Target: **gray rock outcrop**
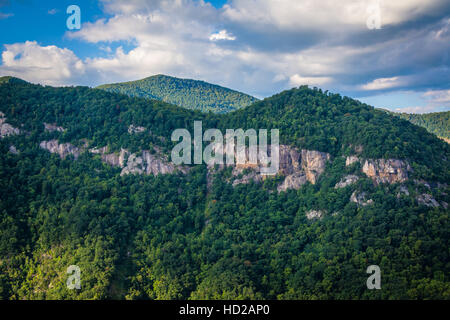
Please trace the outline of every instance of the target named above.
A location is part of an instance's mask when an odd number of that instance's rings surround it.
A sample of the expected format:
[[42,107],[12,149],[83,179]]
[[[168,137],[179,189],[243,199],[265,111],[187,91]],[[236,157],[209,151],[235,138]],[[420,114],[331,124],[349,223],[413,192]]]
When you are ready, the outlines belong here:
[[277,187],[278,191],[285,191],[289,189],[298,189],[307,182],[314,184],[316,183],[319,176],[324,172],[326,164],[330,159],[330,154],[318,151],[302,149],[300,152],[288,146],[280,145],[280,173],[286,175],[285,180]]
[[93,148],[89,150],[92,153],[101,155],[102,161],[112,166],[122,168],[121,175],[134,174],[143,174],[150,175],[167,174],[172,173],[178,170],[184,173],[188,173],[188,167],[176,166],[172,163],[168,161],[167,157],[163,155],[159,148],[155,147],[155,152],[153,155],[149,150],[144,150],[139,153],[131,153],[127,150],[122,148],[120,153],[109,153],[107,146],[100,148]]
[[343,188],[355,183],[356,182],[358,181],[359,177],[355,175],[348,175],[344,177],[335,185],[336,190],[338,188]]
[[13,145],[12,144],[9,148],[9,152],[15,155],[18,155],[19,153],[15,146]]
[[408,173],[411,169],[408,163],[404,161],[396,159],[375,159],[377,160],[366,159],[362,168],[362,171],[377,184],[384,183],[391,183],[403,182],[408,179]]
[[129,134],[140,133],[146,131],[146,128],[141,126],[136,126],[132,124],[128,127],[128,132]]
[[352,164],[360,161],[358,157],[356,156],[349,156],[347,157],[346,158],[346,166],[348,166],[352,165]]
[[321,219],[323,216],[324,212],[320,210],[311,210],[307,212],[306,211],[306,216],[308,220],[317,219]]
[[364,192],[359,193],[356,191],[354,191],[351,196],[350,199],[350,201],[355,203],[359,206],[366,206],[374,203],[372,199],[366,200],[367,194]]
[[367,159],[363,160],[356,156],[347,156],[346,159],[346,166],[352,165],[354,163],[359,162],[363,163],[362,170],[367,176],[373,180],[375,184],[386,183],[394,183],[403,182],[408,179],[408,172],[412,171],[411,167],[407,161],[396,159]]
[[51,124],[47,123],[44,122],[44,125],[45,131],[51,132],[55,131],[59,132],[63,132],[66,130],[63,127],[59,126],[58,127],[55,123]]
[[16,135],[20,134],[20,129],[14,127],[8,123],[6,123],[6,119],[4,115],[4,113],[0,113],[0,138],[3,138],[12,135]]
[[437,200],[434,199],[432,195],[428,194],[421,194],[416,197],[416,199],[420,205],[424,205],[424,206],[436,208],[440,206]]
[[47,141],[43,141],[40,143],[40,147],[47,150],[52,153],[56,153],[63,159],[69,155],[73,155],[75,159],[77,159],[81,153],[80,149],[76,147],[69,143],[65,143],[61,144],[58,143],[58,140],[55,139]]

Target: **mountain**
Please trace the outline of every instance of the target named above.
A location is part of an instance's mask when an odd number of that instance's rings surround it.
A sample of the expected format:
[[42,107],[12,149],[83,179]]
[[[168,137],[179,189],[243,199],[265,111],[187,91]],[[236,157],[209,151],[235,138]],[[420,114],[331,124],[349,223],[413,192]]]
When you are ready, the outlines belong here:
[[7,83],[27,83],[27,82],[21,79],[15,77],[9,76],[3,76],[1,77],[0,78],[0,84]]
[[[421,127],[355,100],[304,86],[283,92],[238,110],[224,114],[201,113],[162,102],[83,87],[56,88],[17,82],[0,84],[0,284],[0,298],[8,299],[450,299],[450,276],[449,165],[450,146]],[[264,176],[252,165],[176,165],[169,160],[175,143],[170,140],[174,130],[185,128],[193,136],[194,120],[202,121],[202,129],[280,129],[280,170],[276,176]],[[367,290],[367,268],[376,264],[381,270],[381,290]],[[73,264],[80,269],[81,289],[67,289],[67,268]]]
[[140,97],[158,100],[177,105],[188,109],[199,110],[205,112],[211,111],[217,113],[223,113],[235,110],[246,106],[258,100],[258,99],[243,93],[202,81],[187,79],[183,79],[162,75],[156,75],[141,80],[128,82],[102,85],[96,88],[112,92],[125,94],[131,96]]
[[424,114],[418,114],[396,113],[396,115],[426,129],[430,132],[447,141],[450,142],[450,110],[445,112],[439,112]]

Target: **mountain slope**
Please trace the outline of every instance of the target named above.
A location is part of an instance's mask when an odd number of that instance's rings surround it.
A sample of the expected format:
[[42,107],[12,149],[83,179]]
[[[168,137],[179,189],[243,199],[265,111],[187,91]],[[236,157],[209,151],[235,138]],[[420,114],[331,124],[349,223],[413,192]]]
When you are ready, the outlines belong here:
[[202,81],[187,79],[183,79],[162,75],[156,75],[141,80],[128,82],[102,85],[97,88],[112,92],[125,94],[131,96],[141,97],[159,100],[177,105],[189,109],[199,110],[205,112],[211,111],[217,113],[223,113],[235,110],[246,106],[258,100],[246,94]]
[[[449,162],[450,146],[420,127],[349,98],[303,87],[286,91],[237,111],[222,115],[201,113],[153,100],[125,96],[85,87],[52,88],[24,83],[0,83],[1,124],[20,129],[0,138],[0,297],[4,299],[315,299],[450,299],[449,212]],[[193,120],[202,120],[203,130],[210,128],[280,129],[280,140],[294,161],[283,163],[283,168],[299,175],[310,169],[313,177],[295,188],[277,189],[289,171],[261,180],[243,179],[251,169],[235,173],[238,168],[209,168],[205,165],[191,165],[188,170],[172,170],[163,156],[169,155],[174,145],[170,138],[176,128],[186,128],[193,134]],[[378,265],[382,273],[382,290],[366,290],[368,265]],[[409,163],[412,169],[404,178],[391,181],[376,180],[377,175],[403,169],[392,165],[400,161]],[[66,286],[68,265],[78,265],[81,271],[82,290],[69,290]]]
[[445,139],[448,143],[450,140],[450,110],[445,112],[439,112],[424,114],[417,114],[397,113],[393,113],[396,115],[411,122],[412,123],[425,128],[425,129],[441,138]]
[[7,83],[27,83],[27,82],[21,79],[15,77],[9,76],[3,76],[1,77],[0,78],[0,84]]
[[[384,158],[409,159],[414,164],[429,172],[431,179],[438,179],[445,182],[450,180],[448,159],[450,150],[447,145],[422,128],[348,97],[343,97],[338,94],[326,94],[320,90],[313,90],[304,86],[289,90],[263,100],[241,110],[220,117],[224,123],[223,127],[238,128],[280,128],[280,143],[288,144],[303,148],[328,152],[334,156],[343,155],[351,151],[349,146],[361,146],[361,155],[366,158]],[[416,168],[422,173],[422,169]]]

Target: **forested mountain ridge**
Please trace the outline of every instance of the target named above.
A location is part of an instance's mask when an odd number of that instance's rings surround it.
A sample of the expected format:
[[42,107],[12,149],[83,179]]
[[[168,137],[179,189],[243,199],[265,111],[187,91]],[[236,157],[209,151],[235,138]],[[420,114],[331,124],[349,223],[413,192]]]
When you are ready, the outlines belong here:
[[[10,129],[0,140],[0,232],[0,297],[7,299],[91,299],[114,298],[143,299],[395,299],[450,298],[449,220],[448,214],[449,146],[424,129],[349,98],[303,87],[286,91],[237,111],[223,115],[200,113],[153,100],[135,98],[84,87],[53,88],[23,83],[0,84],[0,108],[3,125]],[[204,165],[191,166],[189,170],[171,170],[166,158],[174,144],[169,140],[175,128],[186,128],[192,133],[193,120],[201,120],[204,128],[280,129],[280,141],[293,160],[302,162],[295,175],[317,169],[309,160],[322,159],[319,172],[291,188],[279,188],[284,174],[263,180],[243,179],[249,173],[245,170],[235,175],[234,168],[212,171]],[[367,266],[379,265],[382,272],[382,290],[366,290]],[[81,270],[82,290],[69,290],[66,286],[66,267],[77,264]],[[130,156],[158,164],[158,172],[135,166],[130,175]],[[396,171],[398,180],[385,179],[383,168]]]
[[120,83],[100,85],[97,88],[112,92],[125,94],[131,96],[141,97],[159,100],[177,105],[188,109],[199,110],[205,112],[211,111],[217,113],[223,113],[235,110],[246,106],[258,100],[251,96],[240,92],[216,85],[201,81],[189,79],[183,79],[162,75],[156,75],[140,80]]
[[411,122],[412,123],[425,128],[430,132],[436,135],[441,138],[446,139],[447,142],[450,142],[450,110],[445,112],[440,112],[421,114],[393,113],[396,115]]

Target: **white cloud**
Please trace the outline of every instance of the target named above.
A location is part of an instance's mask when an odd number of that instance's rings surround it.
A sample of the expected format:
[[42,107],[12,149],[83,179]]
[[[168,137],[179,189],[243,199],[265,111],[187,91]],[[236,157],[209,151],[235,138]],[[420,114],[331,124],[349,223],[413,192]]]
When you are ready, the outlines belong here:
[[415,106],[399,108],[394,109],[395,112],[406,113],[413,113],[420,114],[434,112],[446,111],[447,110],[435,108],[437,107],[436,106],[430,105],[427,105],[423,106]]
[[55,8],[48,10],[48,14],[50,15],[54,15],[59,11]]
[[289,81],[292,86],[308,85],[315,86],[319,86],[330,82],[333,80],[329,77],[303,77],[297,74],[295,74],[289,78]]
[[424,93],[424,97],[430,100],[434,103],[440,103],[450,105],[450,90],[431,90]]
[[361,86],[363,90],[377,90],[388,89],[398,87],[404,84],[404,82],[400,77],[396,76],[397,77],[385,78],[379,78]]
[[6,75],[16,76],[32,82],[38,82],[52,85],[73,84],[77,82],[79,76],[83,75],[85,71],[85,67],[83,63],[71,50],[59,48],[55,46],[40,46],[36,41],[28,41],[24,43],[18,43],[9,45],[5,45],[6,49],[2,54],[2,64],[0,67],[0,73]]
[[214,33],[210,35],[209,40],[213,41],[224,40],[232,40],[230,41],[236,40],[236,37],[231,34],[229,34],[226,30],[222,30],[217,33]]
[[[434,17],[445,2],[440,0],[381,1],[383,31],[367,30],[367,8],[373,0],[345,0],[337,2],[333,0],[232,0],[220,10],[201,0],[102,0],[103,6],[109,17],[82,24],[81,30],[68,32],[66,36],[98,45],[101,56],[93,56],[82,61],[70,50],[23,43],[21,48],[6,47],[0,73],[8,72],[31,81],[52,84],[72,83],[94,85],[104,83],[138,79],[159,73],[204,80],[237,89],[260,97],[269,95],[290,87],[304,84],[327,87],[334,91],[358,93],[366,90],[368,95],[378,94],[377,90],[397,90],[405,86],[414,85],[431,89],[443,82],[432,72],[424,75],[422,71],[441,68],[441,78],[445,81],[445,52],[449,52],[450,19],[443,17],[421,28],[388,29],[390,25],[398,25],[421,16]],[[21,49],[30,59],[16,58]],[[15,55],[16,59],[8,59],[9,55]]]
[[425,14],[438,14],[440,8],[446,4],[446,0],[425,1],[421,0],[398,0],[394,1],[380,0],[324,0],[320,1],[314,0],[293,1],[289,0],[233,0],[228,4],[224,5],[224,14],[229,20],[245,24],[250,24],[259,29],[265,26],[282,30],[319,30],[333,33],[342,31],[367,29],[366,22],[370,15],[368,7],[379,4],[382,25],[393,25],[413,20],[418,16]]

